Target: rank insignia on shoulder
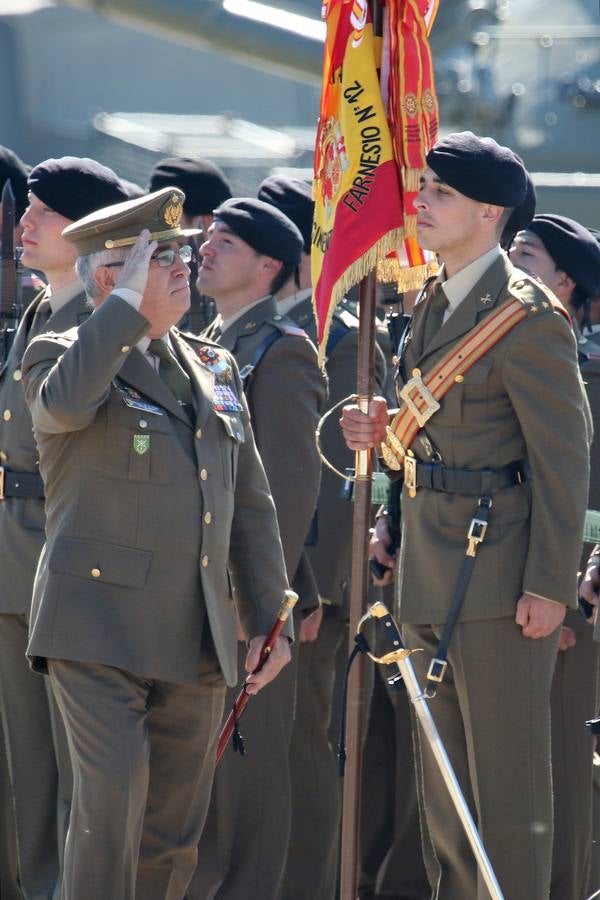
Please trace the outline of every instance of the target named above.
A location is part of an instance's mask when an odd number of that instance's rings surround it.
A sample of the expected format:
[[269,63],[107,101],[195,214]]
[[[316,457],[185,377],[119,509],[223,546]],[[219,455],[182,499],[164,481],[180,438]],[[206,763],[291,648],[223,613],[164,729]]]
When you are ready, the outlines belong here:
[[207,346],[202,346],[197,351],[197,357],[201,364],[207,368],[216,376],[228,381],[231,380],[231,367],[227,359],[220,355],[218,351],[211,347]]
[[243,409],[234,390],[229,385],[216,381],[214,387],[213,404],[216,411],[223,412],[241,412]]
[[145,454],[150,447],[150,434],[133,434],[133,447],[136,453],[140,455]]
[[294,336],[307,337],[305,330],[300,327],[286,324],[287,325],[282,326],[282,331],[284,335],[290,336]]

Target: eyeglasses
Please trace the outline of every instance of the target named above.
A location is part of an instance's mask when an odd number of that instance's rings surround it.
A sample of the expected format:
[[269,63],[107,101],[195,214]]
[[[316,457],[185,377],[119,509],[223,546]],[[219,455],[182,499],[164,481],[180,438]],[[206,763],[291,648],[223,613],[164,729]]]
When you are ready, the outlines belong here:
[[[167,268],[173,265],[177,255],[186,264],[192,261],[193,253],[193,248],[189,245],[184,245],[177,249],[166,249],[154,254],[149,261],[156,261],[159,267]],[[105,267],[121,267],[125,265],[124,261],[116,261],[105,264]]]

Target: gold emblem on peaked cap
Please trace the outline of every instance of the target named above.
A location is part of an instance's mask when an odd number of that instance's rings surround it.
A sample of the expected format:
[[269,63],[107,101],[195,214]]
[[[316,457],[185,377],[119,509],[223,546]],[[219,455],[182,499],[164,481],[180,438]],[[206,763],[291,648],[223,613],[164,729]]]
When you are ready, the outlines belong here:
[[183,203],[181,199],[178,195],[173,193],[168,203],[163,211],[163,217],[166,224],[171,227],[174,228],[179,225],[183,212]]

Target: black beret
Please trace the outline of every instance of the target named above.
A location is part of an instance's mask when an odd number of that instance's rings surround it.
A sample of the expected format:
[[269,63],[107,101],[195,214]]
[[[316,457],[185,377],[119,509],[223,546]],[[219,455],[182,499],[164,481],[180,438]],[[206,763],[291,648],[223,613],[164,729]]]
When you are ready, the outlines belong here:
[[537,235],[558,268],[571,277],[579,288],[588,296],[592,296],[600,292],[600,246],[594,236],[583,226],[571,219],[559,215],[542,214],[534,217],[527,227],[527,230]]
[[184,213],[191,216],[212,214],[213,210],[226,200],[232,197],[231,187],[225,175],[218,167],[207,159],[177,157],[163,159],[156,164],[150,175],[149,191],[153,192],[168,186],[176,186],[185,193]]
[[303,240],[299,229],[285,214],[272,205],[255,198],[235,198],[226,201],[214,210],[215,219],[222,221],[234,233],[259,253],[269,256],[277,260],[297,266],[301,262],[303,247]]
[[120,179],[110,168],[104,166],[92,159],[67,156],[57,159],[49,159],[35,166],[29,174],[28,187],[31,192],[53,210],[68,219],[75,221],[99,209],[128,200],[128,194]]
[[518,206],[513,209],[509,218],[503,230],[500,242],[505,249],[509,249],[513,239],[516,234],[527,227],[533,218],[535,214],[537,199],[535,187],[529,173],[526,172],[527,187],[524,201]]
[[15,206],[16,220],[20,219],[28,204],[27,197],[28,191],[27,184],[27,180],[30,169],[14,152],[4,146],[0,146],[0,194],[5,184],[10,179],[12,189],[15,199]]
[[288,178],[281,176],[270,176],[263,181],[259,187],[257,197],[261,200],[278,208],[296,224],[302,235],[304,243],[304,252],[310,255],[313,218],[314,212],[314,201],[312,197],[312,189],[308,182],[293,178]]
[[146,190],[137,183],[121,177],[121,183],[129,199],[138,199],[146,195]]
[[513,151],[488,137],[479,137],[468,131],[448,135],[436,143],[426,156],[427,165],[447,184],[471,199],[508,208],[518,207],[525,200],[527,187],[525,166]]

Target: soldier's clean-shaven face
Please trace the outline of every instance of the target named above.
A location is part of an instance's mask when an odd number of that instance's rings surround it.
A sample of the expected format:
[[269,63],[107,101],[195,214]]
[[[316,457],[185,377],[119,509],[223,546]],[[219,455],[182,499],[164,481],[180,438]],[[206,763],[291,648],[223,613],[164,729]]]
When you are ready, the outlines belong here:
[[516,235],[509,252],[510,259],[514,265],[536,276],[561,299],[559,291],[559,286],[560,275],[555,262],[538,236],[531,231],[523,230]]
[[21,219],[23,252],[22,261],[26,267],[46,273],[70,269],[74,267],[76,256],[75,246],[62,238],[62,231],[73,222],[49,207],[34,194],[30,193],[28,206]]
[[265,263],[269,258],[258,253],[244,241],[236,235],[222,222],[216,220],[209,228],[206,241],[200,247],[202,263],[199,269],[197,284],[198,290],[212,297],[217,301],[246,292],[251,299],[257,299],[269,292],[269,287],[275,272],[265,269]]
[[420,189],[414,202],[417,213],[417,237],[419,245],[423,248],[440,254],[443,258],[445,251],[467,246],[474,235],[479,234],[482,224],[482,215],[486,205],[465,196],[441,180],[430,168],[426,168],[420,182]]

